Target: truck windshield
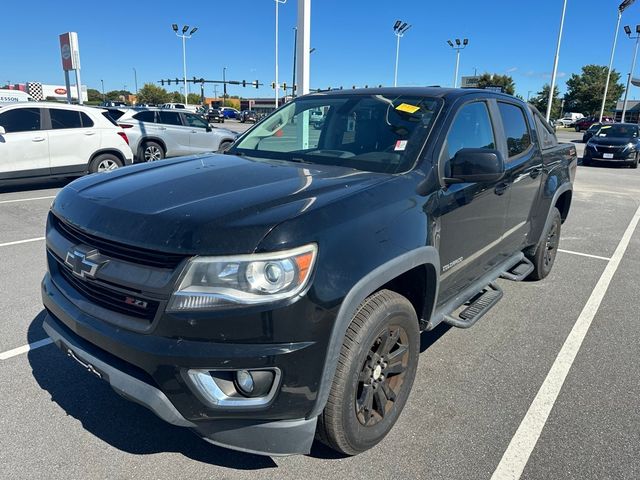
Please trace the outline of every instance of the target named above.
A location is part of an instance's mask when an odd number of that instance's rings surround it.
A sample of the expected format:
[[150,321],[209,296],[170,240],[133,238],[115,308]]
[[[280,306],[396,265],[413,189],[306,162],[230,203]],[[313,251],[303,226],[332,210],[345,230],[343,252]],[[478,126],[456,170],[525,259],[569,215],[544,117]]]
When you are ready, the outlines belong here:
[[360,170],[384,173],[395,173],[409,170],[415,162],[437,113],[440,103],[438,99],[428,97],[355,94],[351,95],[342,94],[338,95],[316,95],[296,99],[265,119],[245,135],[237,145],[227,153],[242,154],[253,157],[319,164],[339,165]]

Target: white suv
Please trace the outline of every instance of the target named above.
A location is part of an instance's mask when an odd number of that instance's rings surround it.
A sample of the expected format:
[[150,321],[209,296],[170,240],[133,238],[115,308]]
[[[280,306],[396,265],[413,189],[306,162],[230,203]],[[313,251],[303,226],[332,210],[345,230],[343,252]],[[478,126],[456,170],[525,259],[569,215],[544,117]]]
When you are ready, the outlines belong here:
[[7,180],[55,176],[74,176],[114,169],[133,162],[133,156],[125,133],[107,114],[105,110],[81,106],[40,102],[31,102],[18,104],[0,105],[0,181]]

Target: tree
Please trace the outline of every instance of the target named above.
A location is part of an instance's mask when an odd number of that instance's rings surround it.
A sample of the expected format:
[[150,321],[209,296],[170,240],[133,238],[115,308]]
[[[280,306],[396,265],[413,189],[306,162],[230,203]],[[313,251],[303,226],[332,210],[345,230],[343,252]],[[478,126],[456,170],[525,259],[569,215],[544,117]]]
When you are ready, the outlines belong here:
[[[572,74],[570,78],[566,82],[568,90],[565,98],[565,111],[578,112],[587,115],[598,115],[600,112],[608,70],[607,66],[593,65],[586,65],[582,67],[582,74]],[[605,107],[605,112],[614,112],[617,100],[621,97],[624,92],[625,88],[623,84],[619,82],[620,78],[620,74],[612,69]]]
[[88,90],[87,88],[88,101],[91,102],[98,102],[102,101],[102,93],[96,89],[93,89],[89,88]]
[[[534,106],[544,115],[546,115],[550,86],[549,84],[545,84],[541,91],[537,92],[536,96],[535,96],[530,99],[530,103]],[[555,119],[559,118],[561,114],[561,100],[559,96],[559,91],[557,86],[554,86],[554,92],[552,102],[551,114],[550,118]]]
[[504,93],[514,95],[515,91],[515,85],[514,81],[512,77],[508,75],[502,75],[496,74],[484,73],[478,77],[478,88],[484,88],[494,86],[502,87]]
[[127,97],[127,96],[131,95],[131,92],[126,90],[113,90],[115,91],[110,91],[105,94],[107,100],[122,100],[122,99]]
[[169,101],[173,103],[183,103],[184,101],[184,95],[179,92],[176,91],[169,93]]
[[166,103],[168,102],[170,96],[168,92],[163,88],[155,85],[151,83],[146,83],[138,92],[137,99],[137,103],[156,104],[156,105]]
[[191,105],[200,104],[202,100],[200,94],[193,93],[189,93],[188,96],[188,103]]

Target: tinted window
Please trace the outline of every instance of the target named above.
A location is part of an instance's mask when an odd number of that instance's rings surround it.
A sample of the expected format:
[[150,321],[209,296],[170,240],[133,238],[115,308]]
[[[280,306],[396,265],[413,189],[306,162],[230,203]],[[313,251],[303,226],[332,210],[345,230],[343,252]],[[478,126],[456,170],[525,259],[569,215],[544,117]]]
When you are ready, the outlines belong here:
[[536,127],[538,134],[541,148],[546,149],[551,148],[557,145],[557,140],[554,134],[548,126],[546,122],[543,118],[536,114],[535,117],[536,123]]
[[116,121],[121,117],[124,115],[125,111],[116,109],[108,109],[106,113],[112,120]]
[[206,128],[208,127],[208,123],[203,120],[199,117],[195,115],[189,114],[186,115],[186,122],[188,126],[200,128]]
[[49,109],[50,114],[51,118],[51,124],[53,129],[61,129],[82,128],[82,123],[80,115],[80,112],[72,110],[54,109]]
[[159,112],[159,123],[163,124],[174,125],[183,125],[180,118],[180,114],[176,112],[164,111]]
[[104,112],[102,112],[103,117],[106,118],[109,122],[115,126],[119,126],[118,125],[115,120],[111,117],[110,112],[106,111]]
[[135,119],[142,122],[154,123],[155,115],[156,114],[152,111],[143,111],[135,114],[133,117]]
[[5,131],[9,133],[15,132],[34,131],[41,129],[40,118],[40,113],[38,108],[21,108],[6,111],[0,114],[0,126],[4,127]]
[[509,158],[517,156],[527,150],[531,144],[531,139],[523,111],[520,107],[510,104],[498,102],[498,106],[504,127],[507,140],[508,154]]
[[605,125],[601,127],[597,134],[598,137],[605,137],[628,138],[634,138],[638,136],[638,129],[635,125],[621,124],[614,125]]
[[483,102],[475,102],[462,107],[456,117],[446,138],[446,151],[448,156],[448,160],[453,159],[456,153],[460,150],[466,148],[473,148],[496,149],[492,126],[486,104]]
[[81,116],[82,126],[85,128],[94,126],[94,122],[92,121],[90,117],[83,112],[81,112]]

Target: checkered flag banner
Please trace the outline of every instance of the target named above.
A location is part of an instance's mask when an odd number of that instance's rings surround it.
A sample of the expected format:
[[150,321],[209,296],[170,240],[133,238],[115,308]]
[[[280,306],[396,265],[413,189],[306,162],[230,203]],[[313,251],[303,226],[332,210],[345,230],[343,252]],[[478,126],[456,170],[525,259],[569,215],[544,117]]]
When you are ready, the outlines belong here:
[[42,84],[38,82],[28,82],[27,85],[27,93],[36,101],[40,101],[44,100]]

